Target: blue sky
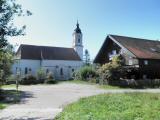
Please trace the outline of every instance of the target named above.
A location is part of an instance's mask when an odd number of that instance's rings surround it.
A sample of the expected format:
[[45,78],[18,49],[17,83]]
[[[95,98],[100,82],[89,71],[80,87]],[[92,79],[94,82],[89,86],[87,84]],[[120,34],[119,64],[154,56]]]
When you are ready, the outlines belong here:
[[21,44],[47,45],[51,46],[72,47],[72,33],[76,26],[77,18],[79,21],[80,27],[83,33],[84,48],[89,50],[92,60],[95,57],[103,42],[105,38],[108,34],[112,34],[123,35],[142,38],[155,39],[155,40],[160,39],[160,0],[18,0],[19,3],[22,4],[23,8],[32,11],[33,15],[29,17],[17,18],[15,21],[16,26],[27,25],[26,36],[11,38],[10,42],[14,44],[16,43]]

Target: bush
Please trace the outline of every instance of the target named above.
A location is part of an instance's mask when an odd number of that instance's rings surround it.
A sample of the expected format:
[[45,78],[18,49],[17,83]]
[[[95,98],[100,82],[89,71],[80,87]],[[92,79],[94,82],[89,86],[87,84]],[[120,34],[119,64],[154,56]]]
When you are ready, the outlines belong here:
[[25,85],[37,84],[38,83],[35,76],[31,75],[26,75],[20,82],[20,84]]
[[5,97],[4,96],[2,89],[0,87],[0,102],[2,99],[3,101]]
[[54,76],[52,72],[49,72],[46,77],[46,79],[54,79]]
[[50,72],[47,74],[46,81],[45,79],[44,83],[49,84],[55,84],[56,83],[56,79],[55,81],[54,76],[52,72]]
[[46,77],[46,73],[45,73],[44,69],[40,68],[37,72],[37,78],[39,82],[39,83],[43,83]]
[[89,79],[94,78],[96,75],[95,69],[91,66],[85,66],[83,67],[79,70],[74,73],[74,79],[79,80],[85,80],[89,81]]
[[75,80],[81,80],[80,74],[79,71],[75,71],[74,73],[73,71],[72,78]]
[[11,75],[6,79],[6,83],[4,84],[16,84],[16,75]]
[[101,84],[107,84],[110,82],[108,81],[119,80],[121,78],[123,71],[122,65],[122,61],[120,56],[117,56],[113,58],[112,62],[107,63],[103,65],[97,70],[97,72],[99,76],[100,85]]
[[95,78],[92,78],[88,81],[91,83],[99,83],[99,80]]
[[47,84],[53,84],[57,83],[57,81],[53,79],[46,79],[45,82]]

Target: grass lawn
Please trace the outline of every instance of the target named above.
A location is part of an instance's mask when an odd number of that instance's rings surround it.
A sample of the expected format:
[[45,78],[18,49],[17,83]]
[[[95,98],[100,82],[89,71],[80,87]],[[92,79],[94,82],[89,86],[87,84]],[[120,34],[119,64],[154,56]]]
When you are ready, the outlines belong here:
[[70,104],[64,108],[63,112],[59,114],[56,118],[56,120],[160,120],[160,94],[142,93],[128,93],[124,94],[104,94],[81,99],[78,101],[74,103]]
[[93,83],[81,80],[71,80],[67,81],[64,81],[70,83],[83,84],[96,84],[94,83]]
[[16,90],[16,84],[13,84],[9,85],[3,85],[2,88],[15,88]]
[[96,85],[100,88],[105,89],[123,89],[117,86],[105,85]]
[[5,108],[7,105],[3,103],[0,102],[0,110]]

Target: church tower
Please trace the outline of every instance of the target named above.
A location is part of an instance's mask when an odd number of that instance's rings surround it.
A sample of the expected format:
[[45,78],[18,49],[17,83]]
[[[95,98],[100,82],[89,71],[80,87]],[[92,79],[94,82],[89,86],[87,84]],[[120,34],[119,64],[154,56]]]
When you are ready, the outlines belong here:
[[78,54],[81,59],[82,61],[83,59],[83,48],[82,37],[82,33],[80,27],[79,29],[79,24],[77,20],[77,23],[75,31],[74,29],[73,38],[73,47],[74,49]]

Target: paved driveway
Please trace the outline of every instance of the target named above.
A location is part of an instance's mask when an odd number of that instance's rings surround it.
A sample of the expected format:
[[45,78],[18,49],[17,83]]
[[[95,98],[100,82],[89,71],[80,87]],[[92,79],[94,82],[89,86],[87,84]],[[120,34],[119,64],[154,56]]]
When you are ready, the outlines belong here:
[[0,120],[46,120],[52,120],[58,113],[62,111],[63,106],[67,104],[77,100],[82,97],[89,96],[105,92],[105,90],[102,90],[97,88],[93,85],[71,84],[73,83],[60,83],[62,84],[52,85],[42,85],[24,86],[20,87],[20,90],[25,92],[25,96],[21,103],[19,104],[12,105],[8,107],[0,112]]
[[1,111],[0,112],[0,120],[52,120],[58,113],[62,111],[62,109],[65,105],[75,101],[82,97],[84,97],[98,94],[103,93],[120,93],[137,92],[141,92],[160,93],[160,89],[154,89],[134,90],[130,89],[110,90],[104,90],[100,89],[93,85],[88,85],[69,83],[60,83],[62,84],[50,85],[42,85],[24,86],[20,87],[20,90],[25,92],[25,95],[20,104],[18,104],[12,105]]

